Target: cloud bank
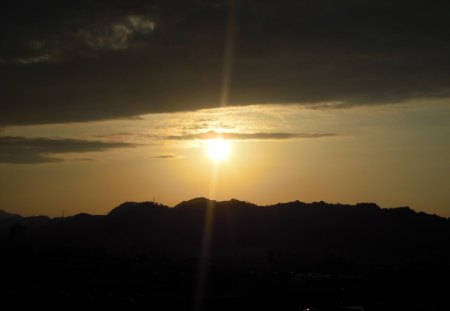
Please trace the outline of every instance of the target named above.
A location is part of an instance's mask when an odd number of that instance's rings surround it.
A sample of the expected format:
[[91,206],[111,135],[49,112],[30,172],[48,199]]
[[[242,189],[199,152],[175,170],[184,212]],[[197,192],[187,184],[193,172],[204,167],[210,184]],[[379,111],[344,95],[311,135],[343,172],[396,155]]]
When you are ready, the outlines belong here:
[[[99,120],[128,117],[146,113],[186,111],[219,106],[223,75],[224,49],[227,24],[227,1],[179,0],[171,1],[111,0],[106,7],[101,0],[80,0],[69,4],[45,0],[12,2],[0,12],[0,36],[2,43],[0,54],[0,126]],[[450,14],[446,2],[417,0],[341,1],[328,0],[308,1],[239,0],[236,12],[237,29],[230,81],[229,105],[275,103],[319,104],[325,102],[338,102],[345,106],[391,103],[420,98],[446,98],[450,96],[450,41],[448,37]]]

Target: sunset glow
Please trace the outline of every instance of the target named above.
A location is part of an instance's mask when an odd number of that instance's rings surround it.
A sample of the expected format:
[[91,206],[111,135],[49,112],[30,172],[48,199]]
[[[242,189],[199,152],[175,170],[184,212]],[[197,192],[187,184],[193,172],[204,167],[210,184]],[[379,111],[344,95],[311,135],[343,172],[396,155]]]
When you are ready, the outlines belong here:
[[157,1],[77,1],[8,1],[0,13],[0,177],[0,243],[3,289],[0,296],[4,306],[24,304],[31,299],[44,306],[98,305],[160,310],[304,310],[450,310],[446,287],[450,270],[450,121],[450,46],[449,42],[450,12],[446,1],[269,1],[209,0]]
[[107,11],[93,0],[52,7],[54,2],[9,2],[1,19],[5,49],[0,50],[0,209],[23,216],[44,215],[60,218],[63,209],[66,216],[82,213],[105,214],[122,202],[156,201],[172,206],[194,197],[207,197],[216,200],[240,199],[264,206],[289,201],[346,203],[373,202],[386,207],[409,206],[415,210],[450,217],[450,143],[450,74],[448,31],[450,21],[445,3],[386,1],[302,1],[159,1],[149,3],[140,1],[111,2]]

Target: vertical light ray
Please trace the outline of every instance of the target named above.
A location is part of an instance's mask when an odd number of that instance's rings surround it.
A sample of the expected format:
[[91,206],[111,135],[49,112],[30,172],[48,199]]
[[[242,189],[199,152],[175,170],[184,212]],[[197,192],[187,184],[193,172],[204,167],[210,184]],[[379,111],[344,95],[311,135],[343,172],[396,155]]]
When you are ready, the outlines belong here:
[[228,0],[228,16],[226,33],[224,57],[223,70],[222,85],[220,103],[220,107],[225,107],[228,105],[229,97],[230,84],[232,72],[232,65],[234,54],[236,35],[237,30],[236,7],[236,0]]
[[201,252],[199,261],[198,266],[198,270],[196,290],[195,297],[195,310],[200,311],[202,307],[203,300],[208,274],[208,265],[213,229],[214,215],[215,201],[217,186],[217,182],[219,170],[219,166],[218,163],[214,163],[213,168],[211,179],[209,195],[210,200],[208,202],[206,207],[204,224],[202,244]]
[[[198,269],[197,282],[195,297],[195,310],[200,311],[202,306],[208,275],[208,265],[213,229],[215,201],[217,182],[219,171],[219,164],[214,162],[210,186],[209,197],[210,199],[206,208],[202,245]],[[224,53],[223,74],[220,101],[220,107],[227,107],[229,99],[230,84],[232,72],[232,66],[237,26],[236,19],[236,0],[228,0],[228,14]]]

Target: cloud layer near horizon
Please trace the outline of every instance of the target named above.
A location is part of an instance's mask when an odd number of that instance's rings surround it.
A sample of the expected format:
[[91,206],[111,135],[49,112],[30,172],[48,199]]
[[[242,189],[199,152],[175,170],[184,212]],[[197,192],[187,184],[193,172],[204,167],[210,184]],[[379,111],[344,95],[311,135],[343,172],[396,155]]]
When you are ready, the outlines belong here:
[[114,148],[132,147],[134,145],[121,142],[109,142],[93,141],[74,139],[61,139],[39,138],[11,137],[9,136],[0,137],[0,163],[9,163],[26,164],[56,162],[64,161],[59,158],[55,158],[49,155],[50,154],[83,153],[88,152],[103,151]]
[[[0,13],[0,36],[3,44],[0,53],[0,126],[86,121],[128,117],[146,113],[183,111],[218,107],[221,92],[227,12],[226,1],[212,0],[169,1],[115,0],[104,2],[99,0],[64,3],[46,0],[34,1],[25,0],[12,3]],[[446,2],[415,0],[407,2],[382,0],[378,1],[295,1],[243,0],[238,2],[236,13],[238,21],[229,100],[229,104],[280,103],[305,103],[340,102],[344,106],[388,103],[420,98],[450,97],[450,43],[448,36],[450,17]]]
[[288,139],[309,138],[315,138],[330,137],[335,136],[338,134],[330,133],[282,133],[272,132],[250,133],[246,133],[226,132],[220,133],[213,131],[209,131],[209,132],[179,135],[176,135],[163,137],[163,139],[174,140],[206,140],[215,139],[219,138],[227,140],[284,140]]

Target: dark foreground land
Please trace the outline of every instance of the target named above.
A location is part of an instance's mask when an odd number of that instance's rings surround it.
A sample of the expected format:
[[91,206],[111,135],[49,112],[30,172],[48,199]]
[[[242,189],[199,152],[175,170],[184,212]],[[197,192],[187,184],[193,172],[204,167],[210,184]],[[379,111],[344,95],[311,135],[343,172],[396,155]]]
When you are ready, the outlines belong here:
[[[1,255],[0,262],[2,268],[0,295],[1,301],[18,307],[31,303],[36,306],[65,308],[78,307],[119,307],[129,309],[164,310],[239,310],[301,310],[308,307],[315,307],[319,310],[339,310],[338,307],[361,307],[365,310],[450,310],[450,263],[450,221],[444,218],[415,212],[407,208],[393,209],[382,209],[373,204],[362,204],[354,206],[295,202],[267,207],[259,207],[242,201],[214,202],[203,199],[195,199],[171,208],[152,203],[125,203],[104,216],[78,215],[72,217],[52,219],[41,217],[29,218],[3,213],[0,218]],[[211,238],[208,243],[204,238],[204,223],[207,211],[214,208]],[[205,271],[203,294],[199,296],[200,272]],[[206,253],[203,248],[205,241],[210,246]]]
[[[405,267],[368,267],[352,274],[307,272],[275,266],[261,267],[252,267],[248,265],[218,264],[210,264],[209,269],[209,278],[203,304],[204,310],[301,310],[305,307],[321,307],[327,310],[339,306],[362,306],[366,310],[449,310],[448,291],[449,271],[432,268],[420,269]],[[195,262],[168,262],[164,260],[136,260],[88,258],[71,259],[50,256],[12,262],[2,261],[3,271],[2,275],[1,300],[5,303],[18,306],[24,306],[28,303],[41,306],[123,306],[128,308],[166,310],[193,310],[196,304],[194,300],[197,281],[197,267]]]

